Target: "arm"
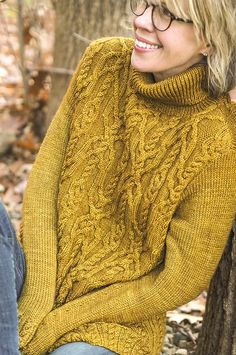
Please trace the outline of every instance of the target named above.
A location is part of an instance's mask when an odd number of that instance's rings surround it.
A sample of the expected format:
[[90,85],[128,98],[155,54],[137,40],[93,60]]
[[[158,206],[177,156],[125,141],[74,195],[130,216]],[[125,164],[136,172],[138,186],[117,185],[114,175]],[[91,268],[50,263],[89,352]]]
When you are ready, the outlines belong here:
[[57,197],[59,180],[68,140],[70,125],[76,103],[77,81],[78,71],[73,78],[61,105],[53,120],[45,138],[33,167],[29,180],[26,192],[24,197],[22,242],[26,257],[27,271],[26,278],[19,305],[20,331],[22,344],[27,343],[32,336],[36,328],[43,318],[52,308],[54,299],[57,262],[56,264],[57,242],[56,230],[57,218]]
[[133,281],[112,285],[93,293],[88,294],[57,309],[46,316],[36,333],[34,339],[30,345],[31,351],[40,347],[40,339],[44,339],[45,345],[54,343],[63,334],[77,328],[82,324],[97,321],[128,323],[139,322],[166,312],[191,300],[207,287],[222,254],[233,220],[236,208],[236,177],[233,170],[236,163],[236,153],[233,151],[218,158],[197,175],[185,191],[180,204],[172,219],[166,240],[166,253],[165,264],[145,276]]
[[[104,80],[104,72],[102,68],[109,59],[110,65],[106,64],[109,72],[111,64],[119,61],[120,75],[127,73],[124,69],[124,61],[129,62],[130,58],[128,48],[124,39],[102,39],[94,42],[87,48],[67,92],[62,104],[53,121],[39,153],[30,178],[24,201],[23,244],[26,255],[27,275],[19,307],[21,348],[24,348],[31,339],[42,320],[53,308],[56,284],[57,260],[57,237],[56,233],[57,223],[57,207],[58,187],[69,137],[70,123],[73,119],[80,120],[75,111],[81,101],[86,99],[87,95],[95,94],[94,88],[99,86]],[[121,89],[120,96],[126,89],[125,84]]]

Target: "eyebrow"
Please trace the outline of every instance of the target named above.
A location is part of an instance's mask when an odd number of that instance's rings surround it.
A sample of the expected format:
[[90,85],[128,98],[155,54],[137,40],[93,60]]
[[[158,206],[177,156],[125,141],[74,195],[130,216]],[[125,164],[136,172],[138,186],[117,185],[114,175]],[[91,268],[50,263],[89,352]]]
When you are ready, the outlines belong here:
[[161,1],[158,5],[157,3],[155,4],[150,1],[147,0],[148,5],[151,6],[159,6],[161,5],[164,9],[168,10],[168,12],[172,15],[177,18],[179,16],[177,16],[170,10],[169,9],[165,1]]
[[161,3],[161,7],[162,6],[167,9],[169,9],[167,10],[171,12],[168,7],[165,1],[161,1],[160,5]]
[[179,17],[175,15],[168,7],[165,1],[161,1],[160,5],[161,3],[161,7],[162,5],[164,9],[165,7],[166,11],[167,9],[169,13],[175,17]]

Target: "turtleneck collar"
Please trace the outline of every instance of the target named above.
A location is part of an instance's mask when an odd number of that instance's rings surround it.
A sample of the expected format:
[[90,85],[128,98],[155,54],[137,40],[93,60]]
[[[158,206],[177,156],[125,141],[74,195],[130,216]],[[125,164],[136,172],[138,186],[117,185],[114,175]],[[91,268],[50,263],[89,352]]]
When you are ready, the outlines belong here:
[[191,68],[180,74],[171,77],[165,80],[159,82],[155,82],[152,74],[139,72],[133,68],[132,79],[134,88],[136,92],[144,96],[155,99],[162,105],[171,108],[184,107],[191,110],[193,109],[200,110],[207,106],[215,100],[211,98],[204,88],[207,79],[207,65],[200,65]]

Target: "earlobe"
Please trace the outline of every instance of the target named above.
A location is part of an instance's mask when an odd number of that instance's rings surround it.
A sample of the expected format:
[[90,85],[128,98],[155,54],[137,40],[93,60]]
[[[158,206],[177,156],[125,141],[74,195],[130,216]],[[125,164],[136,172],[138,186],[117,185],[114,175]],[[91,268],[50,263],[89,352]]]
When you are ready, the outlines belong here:
[[201,54],[205,57],[206,57],[212,54],[212,46],[210,44],[206,44],[205,46],[206,47],[202,49]]
[[229,91],[229,95],[231,99],[231,102],[232,100],[235,104],[236,102],[236,87],[235,87]]

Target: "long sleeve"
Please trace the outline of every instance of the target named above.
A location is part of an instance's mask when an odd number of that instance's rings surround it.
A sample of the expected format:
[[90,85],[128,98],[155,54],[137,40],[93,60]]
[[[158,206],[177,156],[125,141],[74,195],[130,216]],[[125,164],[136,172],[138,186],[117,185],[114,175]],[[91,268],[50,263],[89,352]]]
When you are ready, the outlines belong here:
[[[79,123],[84,122],[92,113],[94,106],[84,119],[79,109],[88,96],[96,98],[95,85],[97,92],[103,84],[104,78],[103,67],[105,58],[112,53],[112,61],[117,62],[116,48],[125,46],[125,40],[114,41],[114,48],[111,52],[111,45],[106,45],[107,39],[102,39],[92,43],[86,50],[73,77],[66,94],[52,122],[33,167],[24,198],[23,211],[23,225],[21,238],[26,257],[27,271],[25,282],[19,305],[20,333],[20,346],[23,350],[33,337],[40,323],[52,310],[55,305],[56,283],[58,272],[58,222],[59,217],[58,206],[59,187],[67,154],[70,155],[68,144],[73,143],[71,138],[74,122]],[[124,55],[128,63],[129,57],[125,50]],[[123,61],[119,61],[122,65],[122,73],[124,72]]]
[[23,218],[23,246],[26,257],[27,273],[22,295],[19,304],[19,311],[21,343],[24,346],[33,335],[37,326],[49,311],[52,309],[54,300],[57,263],[56,257],[57,253],[57,238],[56,234],[57,214],[57,200],[59,179],[64,158],[68,139],[70,124],[76,102],[77,81],[78,71],[74,76],[62,103],[49,128],[47,134],[39,152],[30,177],[24,199]]
[[30,351],[26,354],[33,353],[36,349],[43,353],[48,345],[53,343],[65,333],[77,328],[82,324],[97,321],[128,323],[139,322],[159,315],[191,300],[207,287],[221,256],[228,237],[236,209],[236,177],[234,171],[236,160],[236,154],[234,150],[216,159],[204,168],[189,185],[184,192],[181,201],[172,218],[166,239],[166,256],[163,264],[148,274],[136,280],[109,286],[101,290],[96,291],[70,302],[48,314],[40,325],[30,346]]

